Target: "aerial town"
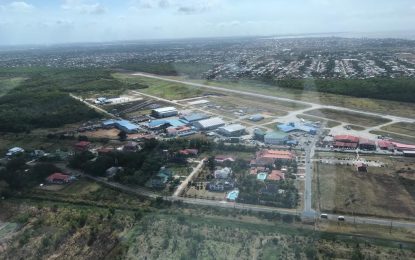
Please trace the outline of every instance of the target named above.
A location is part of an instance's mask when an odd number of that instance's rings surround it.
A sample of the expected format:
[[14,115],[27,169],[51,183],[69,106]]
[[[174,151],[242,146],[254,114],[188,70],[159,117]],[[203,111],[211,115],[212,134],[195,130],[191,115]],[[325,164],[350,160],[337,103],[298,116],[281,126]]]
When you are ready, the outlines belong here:
[[[276,226],[278,231],[291,226],[303,232],[350,235],[373,234],[387,240],[392,233],[405,248],[412,243],[415,211],[414,176],[415,163],[414,106],[407,84],[415,75],[414,41],[325,38],[285,39],[261,38],[243,43],[227,39],[220,49],[213,40],[202,47],[190,48],[189,52],[176,51],[176,44],[149,46],[150,51],[136,52],[132,46],[90,51],[88,46],[79,46],[80,53],[70,47],[56,54],[50,48],[36,58],[23,51],[6,52],[0,56],[0,63],[4,68],[2,79],[10,88],[0,98],[7,102],[0,103],[1,131],[0,154],[0,192],[9,224],[0,221],[0,234],[4,230],[7,243],[0,239],[0,253],[8,243],[20,245],[28,242],[23,238],[36,235],[25,230],[54,219],[68,224],[61,235],[42,240],[55,242],[78,228],[79,236],[88,236],[87,245],[100,241],[128,241],[122,227],[132,225],[145,246],[149,238],[167,239],[168,235],[150,236],[144,228],[197,226],[190,217],[198,220],[211,217],[213,223],[238,223]],[[345,82],[331,87],[349,91],[349,82],[387,79],[404,91],[398,95],[375,89],[378,99],[361,94],[308,89],[307,80]],[[272,85],[270,78],[277,82],[294,82],[295,88]],[[15,200],[31,206],[17,208],[9,202]],[[94,209],[78,216],[72,210]],[[102,238],[96,238],[96,230],[106,230]],[[145,61],[145,69],[134,61],[138,58]],[[394,43],[393,51],[379,46]],[[42,247],[51,248],[50,242],[42,242]],[[306,81],[297,89],[298,79]],[[43,213],[58,216],[41,218]],[[343,51],[351,46],[355,47],[355,51]],[[15,212],[21,212],[18,219],[14,219]],[[140,225],[143,217],[149,223]],[[11,240],[13,233],[19,240]],[[227,55],[220,54],[228,48]]]

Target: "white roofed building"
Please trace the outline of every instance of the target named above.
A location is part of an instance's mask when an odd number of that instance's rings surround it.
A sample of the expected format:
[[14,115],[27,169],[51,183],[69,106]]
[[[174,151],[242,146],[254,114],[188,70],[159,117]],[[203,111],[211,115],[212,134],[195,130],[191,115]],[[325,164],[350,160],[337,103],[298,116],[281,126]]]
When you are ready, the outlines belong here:
[[224,126],[219,128],[218,131],[220,134],[231,137],[234,137],[243,135],[245,132],[245,127],[239,124],[232,124],[230,125]]
[[225,123],[221,118],[217,117],[214,117],[212,118],[198,121],[193,123],[195,127],[201,130],[212,130],[216,129],[225,125]]
[[163,107],[161,108],[153,109],[151,113],[152,116],[159,118],[169,117],[178,115],[178,110],[174,107]]

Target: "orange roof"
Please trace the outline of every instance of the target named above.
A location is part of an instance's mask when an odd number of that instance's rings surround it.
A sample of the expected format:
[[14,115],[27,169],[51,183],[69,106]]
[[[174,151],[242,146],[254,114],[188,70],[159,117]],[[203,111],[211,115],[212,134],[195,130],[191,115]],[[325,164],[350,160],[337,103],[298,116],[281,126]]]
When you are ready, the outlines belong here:
[[272,170],[272,171],[267,177],[268,181],[269,180],[277,181],[285,179],[285,174],[278,170]]
[[259,158],[263,158],[280,159],[293,159],[294,155],[291,151],[275,150],[268,150],[264,149],[266,150],[262,150],[257,153],[257,159]]

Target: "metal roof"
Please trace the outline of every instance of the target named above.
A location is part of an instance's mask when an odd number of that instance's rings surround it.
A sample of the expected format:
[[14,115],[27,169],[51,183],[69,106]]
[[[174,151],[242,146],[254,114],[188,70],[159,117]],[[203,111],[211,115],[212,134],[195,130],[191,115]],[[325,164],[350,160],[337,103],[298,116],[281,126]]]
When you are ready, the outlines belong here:
[[174,107],[164,107],[160,108],[154,109],[152,110],[158,113],[162,113],[169,112],[177,111],[178,110]]
[[277,132],[272,132],[266,133],[265,138],[268,139],[284,139],[288,137],[288,134],[284,132],[280,132],[281,131]]
[[139,129],[139,126],[130,122],[131,121],[125,120],[119,120],[114,123],[118,124],[120,126],[129,130],[135,130]]
[[153,120],[148,123],[148,126],[151,128],[158,127],[162,125],[167,124],[171,125],[172,127],[176,127],[183,126],[189,123],[187,121],[176,118],[171,118],[173,119],[161,119]]
[[245,127],[239,124],[232,124],[230,125],[229,125],[222,127],[219,128],[220,130],[228,132],[234,132],[241,131],[246,129]]
[[317,131],[318,130],[314,127],[305,124],[301,124],[290,123],[286,124],[278,124],[277,127],[279,129],[282,131],[287,133],[292,131],[296,131],[313,132]]
[[189,114],[185,116],[183,116],[183,120],[184,119],[189,122],[197,121],[209,118],[209,116],[205,114],[201,113],[193,113]]
[[222,119],[218,117],[216,117],[212,118],[198,121],[197,120],[196,125],[201,126],[199,127],[206,128],[216,126],[224,125],[225,123]]

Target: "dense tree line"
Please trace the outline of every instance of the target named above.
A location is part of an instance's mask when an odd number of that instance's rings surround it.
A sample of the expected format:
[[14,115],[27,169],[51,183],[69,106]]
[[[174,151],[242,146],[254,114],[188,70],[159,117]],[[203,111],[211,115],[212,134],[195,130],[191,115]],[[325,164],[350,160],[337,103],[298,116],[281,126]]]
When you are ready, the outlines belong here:
[[284,88],[301,90],[322,92],[366,98],[370,98],[408,102],[415,102],[415,80],[408,78],[398,78],[394,79],[390,78],[353,79],[295,79],[279,80],[272,78],[265,78],[264,81],[273,85]]
[[[294,208],[297,206],[299,198],[298,191],[295,185],[293,180],[289,179],[283,180],[278,182],[265,180],[266,181],[261,181],[257,180],[256,176],[250,175],[241,179],[239,187],[240,191],[239,196],[237,200],[243,203],[256,204],[264,204],[270,206],[280,207],[287,208]],[[282,193],[275,192],[265,193],[258,192],[270,185],[275,185],[281,190],[285,191]]]
[[121,167],[125,168],[123,172],[115,176],[114,180],[122,183],[143,185],[160,170],[160,168],[169,162],[186,162],[177,157],[177,150],[188,148],[198,149],[200,151],[208,151],[214,144],[206,139],[200,139],[196,138],[191,140],[183,139],[177,139],[169,141],[158,141],[155,139],[146,140],[143,144],[142,150],[135,152],[121,152],[117,151],[106,154],[100,155],[93,160],[94,155],[88,151],[77,153],[70,159],[69,164],[70,167],[82,170],[89,174],[96,176],[104,176],[107,169],[113,166]]
[[143,85],[122,83],[115,79],[111,75],[111,71],[100,69],[77,69],[25,68],[11,69],[5,68],[0,70],[0,77],[23,77],[27,79],[24,82],[0,98],[0,132],[18,132],[29,131],[35,128],[48,127],[58,127],[65,124],[78,122],[84,120],[95,118],[99,116],[96,112],[70,97],[67,93],[82,93],[90,91],[96,91],[117,90],[121,91],[128,89],[146,88],[148,86]]
[[7,196],[11,195],[16,191],[18,191],[36,186],[40,183],[44,182],[45,178],[52,174],[56,172],[60,172],[60,169],[53,164],[49,163],[39,163],[34,166],[27,166],[25,163],[27,159],[24,155],[22,155],[12,159],[8,161],[5,167],[0,169],[0,196]]

